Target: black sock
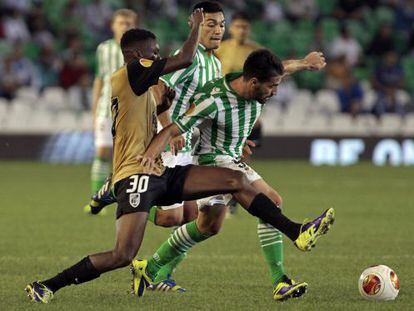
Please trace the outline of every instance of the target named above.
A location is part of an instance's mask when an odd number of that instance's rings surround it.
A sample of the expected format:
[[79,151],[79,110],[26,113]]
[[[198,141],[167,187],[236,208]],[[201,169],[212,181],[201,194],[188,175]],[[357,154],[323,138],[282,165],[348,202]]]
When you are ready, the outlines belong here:
[[270,200],[267,196],[260,192],[253,200],[250,206],[247,211],[251,214],[259,218],[279,230],[287,236],[293,241],[297,239],[300,232],[301,224],[293,222],[285,216],[283,215],[281,211],[274,202]]
[[93,265],[90,260],[88,256],[82,259],[82,260],[71,267],[63,271],[52,278],[41,282],[43,284],[51,290],[55,292],[61,288],[73,284],[78,284],[82,283],[98,278],[100,274]]

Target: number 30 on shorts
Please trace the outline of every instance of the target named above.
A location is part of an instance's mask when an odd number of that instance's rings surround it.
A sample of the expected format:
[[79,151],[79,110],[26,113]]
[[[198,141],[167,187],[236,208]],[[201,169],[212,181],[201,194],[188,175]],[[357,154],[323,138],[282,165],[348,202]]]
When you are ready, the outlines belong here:
[[134,175],[129,178],[130,180],[130,186],[126,191],[126,193],[142,193],[147,191],[148,189],[149,180],[149,176],[141,175]]

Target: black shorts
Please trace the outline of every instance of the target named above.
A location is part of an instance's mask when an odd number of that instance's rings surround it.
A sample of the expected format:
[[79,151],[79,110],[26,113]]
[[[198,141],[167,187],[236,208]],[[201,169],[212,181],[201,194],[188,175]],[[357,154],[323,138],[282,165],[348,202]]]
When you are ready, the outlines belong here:
[[160,176],[141,174],[133,175],[117,182],[114,186],[114,191],[118,205],[116,215],[117,219],[125,214],[137,212],[148,212],[152,206],[166,206],[183,201],[183,193],[184,183],[187,176],[188,172],[192,165],[178,166],[172,168],[166,168],[164,174]]

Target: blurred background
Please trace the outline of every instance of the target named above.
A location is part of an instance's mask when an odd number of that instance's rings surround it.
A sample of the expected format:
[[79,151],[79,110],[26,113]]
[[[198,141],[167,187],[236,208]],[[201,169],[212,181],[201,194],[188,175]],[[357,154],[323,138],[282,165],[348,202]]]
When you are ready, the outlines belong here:
[[[413,262],[414,212],[413,188],[414,170],[414,0],[268,0],[223,0],[226,18],[226,40],[244,41],[234,44],[221,43],[229,49],[218,51],[225,70],[236,70],[238,52],[263,46],[273,50],[281,59],[302,58],[312,50],[324,51],[328,65],[322,72],[301,72],[283,81],[275,97],[267,104],[261,120],[262,132],[261,146],[254,149],[252,167],[282,195],[286,214],[298,221],[316,215],[324,208],[335,206],[338,220],[332,231],[310,255],[299,254],[290,243],[284,243],[288,276],[310,283],[310,293],[303,299],[278,305],[271,299],[271,282],[257,239],[257,221],[242,210],[228,220],[218,236],[192,251],[177,272],[177,281],[189,290],[184,300],[180,295],[148,295],[142,300],[132,299],[128,293],[130,278],[128,271],[111,273],[89,285],[72,287],[63,293],[49,306],[49,310],[201,310],[413,310],[414,276]],[[194,1],[158,0],[0,0],[0,236],[0,294],[0,310],[28,310],[30,306],[22,289],[29,281],[45,278],[80,259],[80,255],[113,247],[115,205],[107,217],[88,217],[81,211],[91,196],[91,162],[95,158],[92,107],[92,87],[97,69],[96,50],[99,43],[112,37],[110,26],[112,13],[121,8],[130,8],[137,12],[140,25],[157,34],[163,57],[182,45],[188,33],[187,19]],[[400,278],[402,289],[396,302],[370,304],[358,296],[357,281],[363,269],[376,264],[385,264],[393,268]],[[139,257],[149,256],[169,235],[171,230],[149,225]]]
[[[323,51],[329,64],[323,72],[304,72],[296,74],[282,83],[277,96],[267,105],[262,121],[264,138],[261,147],[256,150],[256,158],[309,160],[312,164],[347,165],[366,159],[376,164],[414,165],[414,83],[414,0],[388,0],[336,0],[232,1],[221,1],[225,7],[227,30],[232,23],[232,16],[243,16],[250,28],[250,39],[260,45],[271,49],[282,59],[301,58],[313,50]],[[138,13],[140,27],[148,28],[157,35],[164,57],[181,45],[188,33],[187,20],[193,1],[165,0],[138,1],[124,0],[1,0],[0,5],[0,159],[36,159],[56,163],[89,163],[94,155],[91,106],[91,92],[96,66],[95,52],[98,44],[112,36],[109,28],[112,13],[119,8],[131,8]]]

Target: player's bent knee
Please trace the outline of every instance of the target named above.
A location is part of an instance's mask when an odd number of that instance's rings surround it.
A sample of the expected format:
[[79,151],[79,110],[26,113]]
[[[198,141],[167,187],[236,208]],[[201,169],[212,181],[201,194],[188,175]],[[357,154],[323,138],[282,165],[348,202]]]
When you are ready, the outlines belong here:
[[283,200],[283,199],[279,194],[274,191],[273,190],[269,196],[272,200],[273,201],[278,205],[278,207],[282,208]]

